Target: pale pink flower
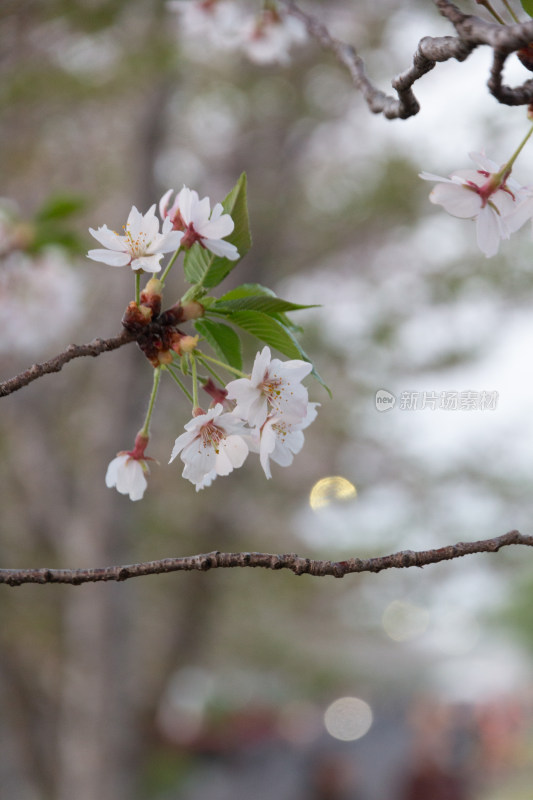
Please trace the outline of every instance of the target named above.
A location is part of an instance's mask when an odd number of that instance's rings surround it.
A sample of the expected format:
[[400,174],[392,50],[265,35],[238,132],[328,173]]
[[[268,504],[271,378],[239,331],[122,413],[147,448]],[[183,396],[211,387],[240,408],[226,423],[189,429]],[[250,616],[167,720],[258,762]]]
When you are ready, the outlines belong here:
[[312,371],[312,364],[302,360],[294,360],[283,362],[278,359],[271,359],[270,349],[266,346],[256,356],[251,377],[234,380],[226,385],[227,397],[236,401],[235,414],[248,422],[251,427],[261,427],[269,414],[283,417],[289,422],[297,423],[304,419],[307,411],[308,391],[300,382]]
[[105,479],[106,486],[110,488],[115,487],[120,494],[128,494],[131,500],[134,501],[142,499],[144,492],[147,487],[147,482],[144,473],[150,471],[145,460],[133,458],[131,454],[123,452],[119,454],[109,463]]
[[175,230],[182,232],[181,246],[188,249],[196,242],[216,255],[232,260],[236,260],[240,257],[237,248],[232,244],[223,240],[234,231],[234,223],[230,215],[225,213],[221,204],[217,203],[211,212],[209,197],[204,197],[201,201],[197,192],[184,186],[177,195],[172,206],[168,208],[173,189],[168,190],[161,199],[159,206],[162,219],[169,221]]
[[73,262],[68,260],[63,249],[48,247],[37,254],[31,255],[15,250],[0,260],[0,353],[27,352],[37,354],[51,342],[70,335],[80,321],[80,310],[86,307],[81,271],[74,268]]
[[270,9],[265,9],[260,16],[249,20],[243,28],[243,40],[242,44],[245,54],[253,61],[259,64],[265,64],[278,63],[284,65],[290,64],[289,50],[293,45],[304,42],[307,36],[304,24],[294,17],[281,14]]
[[267,478],[271,479],[270,459],[282,466],[289,466],[292,462],[295,454],[299,453],[303,446],[304,442],[303,430],[309,426],[315,419],[317,414],[318,403],[308,403],[306,415],[299,423],[290,423],[282,416],[269,416],[260,430],[256,429],[253,438],[254,443],[251,448],[259,451],[260,461]]
[[218,403],[215,407],[194,417],[185,426],[185,432],[176,439],[169,464],[181,453],[181,459],[185,465],[181,475],[196,485],[197,491],[211,484],[217,475],[227,475],[244,463],[249,451],[248,445],[244,437],[249,433],[242,421],[232,414],[224,412],[222,404]]
[[213,46],[222,50],[233,48],[239,44],[241,37],[242,13],[240,8],[234,3],[227,0],[172,0],[166,4],[170,10],[177,12],[180,16],[180,32],[182,37],[186,42],[191,40],[197,44],[200,40],[203,45],[206,41]]
[[521,225],[509,224],[510,215],[524,199],[532,197],[533,193],[528,187],[522,186],[508,176],[498,176],[501,168],[482,153],[469,153],[470,157],[478,167],[478,170],[468,169],[454,171],[448,179],[425,172],[420,174],[421,179],[439,182],[430,193],[431,202],[442,205],[449,214],[461,218],[476,219],[477,242],[482,252],[488,257],[495,255],[498,251],[500,239],[508,239],[510,234]]
[[155,203],[144,216],[133,206],[128,217],[127,223],[124,229],[126,235],[121,235],[109,229],[106,225],[100,227],[96,230],[89,228],[90,234],[107,249],[93,249],[88,252],[88,258],[116,267],[130,265],[133,270],[142,270],[155,273],[161,270],[160,261],[163,254],[174,251],[178,248],[183,234],[179,231],[173,230],[171,222],[166,220],[161,228],[163,232],[159,233],[159,221],[155,214]]

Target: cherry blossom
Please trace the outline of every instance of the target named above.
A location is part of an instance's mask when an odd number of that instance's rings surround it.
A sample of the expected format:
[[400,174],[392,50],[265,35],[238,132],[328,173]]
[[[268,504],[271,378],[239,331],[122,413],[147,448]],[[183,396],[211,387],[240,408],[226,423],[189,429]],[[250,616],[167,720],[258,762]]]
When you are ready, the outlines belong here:
[[172,206],[168,208],[169,201],[173,191],[169,189],[161,199],[159,205],[161,216],[166,222],[170,221],[174,229],[182,232],[181,246],[188,249],[196,242],[216,255],[232,260],[236,260],[240,257],[237,248],[232,244],[223,240],[227,236],[234,230],[234,223],[230,215],[225,213],[222,205],[217,202],[211,213],[209,197],[205,197],[201,201],[197,192],[184,186],[177,195]]
[[185,426],[185,432],[176,439],[169,464],[181,453],[181,459],[185,465],[181,475],[196,485],[197,491],[211,484],[217,475],[227,475],[244,463],[249,451],[248,445],[245,438],[249,432],[245,427],[244,422],[231,413],[224,412],[222,404],[218,403],[215,407],[204,413],[200,411]]
[[[420,174],[421,179],[439,182],[430,193],[431,202],[441,205],[454,217],[476,219],[477,242],[482,252],[488,257],[495,255],[498,251],[500,239],[508,239],[511,233],[519,227],[509,223],[510,216],[522,201],[533,196],[532,190],[519,184],[509,177],[510,171],[506,171],[481,153],[470,153],[470,158],[478,166],[478,170],[468,169],[454,171],[448,179],[425,172]],[[533,207],[529,216],[533,216]]]
[[[70,333],[79,322],[80,308],[84,307],[84,285],[79,271],[73,268],[63,249],[50,246],[33,256],[16,250],[3,257],[0,272],[0,352],[13,354],[17,352],[38,353],[51,342]],[[37,326],[35,320],[42,321]]]
[[144,473],[149,471],[145,460],[135,458],[129,453],[124,452],[117,455],[117,457],[111,461],[108,467],[105,479],[106,486],[109,488],[115,487],[120,494],[128,494],[131,500],[134,501],[142,499],[144,492],[147,487],[147,482]]
[[[243,19],[241,9],[234,3],[227,0],[173,0],[166,5],[172,11],[177,12],[180,16],[180,30],[185,41],[208,42],[216,48],[224,50],[238,46],[242,38],[241,32]],[[206,50],[202,48],[199,54]]]
[[155,203],[144,216],[133,205],[125,227],[125,234],[121,235],[109,229],[106,225],[99,227],[96,231],[90,227],[90,234],[107,249],[93,249],[88,252],[88,258],[116,267],[131,265],[133,270],[141,270],[154,273],[160,270],[160,261],[164,253],[175,251],[179,247],[182,236],[182,232],[174,230],[170,221],[165,221],[159,234],[159,220],[155,216]]
[[282,415],[275,415],[269,416],[261,429],[257,429],[253,438],[254,442],[252,449],[259,451],[260,462],[268,480],[271,476],[269,458],[281,466],[288,466],[292,463],[294,456],[302,449],[304,442],[303,430],[309,426],[315,419],[317,414],[318,403],[309,403],[304,419],[296,423],[290,423]]
[[265,64],[278,63],[284,65],[290,63],[289,49],[294,44],[302,43],[307,37],[305,27],[301,21],[293,17],[283,15],[271,8],[265,8],[259,17],[248,20],[243,29],[243,39],[242,46],[245,53],[251,60],[259,64]]
[[270,348],[266,346],[256,356],[250,378],[237,379],[226,384],[227,397],[236,401],[234,413],[248,422],[251,427],[261,427],[269,414],[283,417],[287,422],[298,423],[305,417],[307,411],[308,391],[300,382],[312,371],[312,364],[302,360],[294,360],[283,362],[278,359],[271,359]]

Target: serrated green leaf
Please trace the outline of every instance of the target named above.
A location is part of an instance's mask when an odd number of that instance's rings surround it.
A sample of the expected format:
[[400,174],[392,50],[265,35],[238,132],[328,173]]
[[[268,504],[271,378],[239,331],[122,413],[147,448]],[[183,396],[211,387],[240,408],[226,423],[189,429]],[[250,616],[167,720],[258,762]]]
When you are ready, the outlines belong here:
[[199,334],[205,338],[208,343],[218,356],[222,360],[237,369],[242,370],[242,355],[240,338],[236,332],[226,324],[217,322],[203,318],[195,321],[195,327]]
[[231,300],[249,296],[260,295],[274,297],[276,296],[274,291],[269,288],[257,283],[245,283],[229,291],[219,298],[219,302],[223,302],[227,300]]
[[533,0],[521,0],[521,5],[524,10],[529,16],[533,17]]
[[216,256],[197,243],[186,253],[184,261],[184,270],[187,281],[205,288],[211,288],[217,286],[234,268],[248,251],[251,245],[246,189],[246,175],[243,173],[222,204],[225,212],[231,215],[235,226],[230,236],[225,240],[236,246],[239,252],[239,259],[234,261]]
[[[291,332],[277,320],[266,314],[256,311],[236,311],[228,319],[236,325],[285,355],[292,359],[302,359],[312,364],[312,362]],[[330,389],[313,366],[312,374],[331,396]]]
[[289,302],[277,297],[256,295],[224,300],[221,299],[211,306],[211,312],[226,314],[241,310],[249,310],[260,311],[269,315],[286,312],[293,311],[316,307],[312,305],[305,305]]

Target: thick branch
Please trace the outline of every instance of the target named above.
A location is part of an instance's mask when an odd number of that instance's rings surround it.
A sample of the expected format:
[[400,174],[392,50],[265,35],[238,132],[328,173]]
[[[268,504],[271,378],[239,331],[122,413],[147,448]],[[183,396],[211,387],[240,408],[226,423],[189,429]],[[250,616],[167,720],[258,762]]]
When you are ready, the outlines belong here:
[[59,372],[64,365],[75,358],[86,356],[96,357],[104,352],[108,352],[117,349],[126,344],[135,340],[136,336],[124,329],[121,334],[113,338],[103,340],[98,338],[87,344],[83,345],[70,344],[63,352],[51,359],[40,364],[35,364],[23,372],[10,379],[0,382],[0,397],[8,395],[18,390],[46,374]]
[[207,571],[214,568],[255,567],[275,570],[288,569],[297,575],[330,576],[341,578],[348,574],[367,572],[376,573],[386,569],[417,567],[483,552],[495,553],[505,546],[520,544],[533,547],[533,536],[525,535],[517,531],[512,531],[499,537],[473,542],[462,542],[437,549],[425,551],[403,551],[385,556],[366,559],[353,558],[339,562],[315,560],[292,554],[281,555],[261,553],[221,553],[217,551],[193,556],[166,559],[129,565],[84,569],[0,569],[0,583],[16,586],[27,583],[59,583],[77,585],[88,582],[111,581],[122,581],[135,577],[179,571]]
[[495,53],[488,85],[489,91],[500,103],[510,105],[525,105],[533,102],[533,80],[528,80],[515,89],[502,84],[502,72],[507,56],[533,41],[533,21],[506,26],[484,20],[478,17],[464,14],[449,0],[433,0],[441,14],[454,25],[457,36],[435,37],[425,37],[419,41],[412,66],[391,81],[398,97],[391,96],[378,89],[366,75],[365,64],[353,47],[333,37],[325,25],[313,15],[304,11],[292,0],[280,0],[288,12],[303,22],[310,36],[335,55],[337,59],[348,71],[356,88],[361,92],[370,110],[374,113],[383,113],[387,119],[406,119],[418,113],[420,107],[412,89],[413,83],[435,67],[436,63],[454,59],[464,61],[478,45],[489,45]]

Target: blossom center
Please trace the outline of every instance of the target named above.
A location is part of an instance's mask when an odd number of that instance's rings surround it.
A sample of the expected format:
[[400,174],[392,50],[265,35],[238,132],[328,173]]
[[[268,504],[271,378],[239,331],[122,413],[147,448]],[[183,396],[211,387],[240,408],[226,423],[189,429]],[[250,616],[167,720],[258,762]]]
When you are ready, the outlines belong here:
[[483,209],[488,203],[494,208],[494,204],[489,202],[489,198],[495,193],[500,190],[508,193],[514,201],[516,197],[506,184],[507,178],[509,177],[510,171],[505,174],[497,173],[493,173],[483,170],[478,170],[478,173],[487,179],[485,183],[480,186],[473,181],[467,180],[465,186],[479,195]]
[[127,241],[127,248],[132,256],[138,256],[146,253],[151,244],[151,241],[147,241],[146,233],[140,231],[134,239],[132,232],[125,226],[125,234]]
[[268,372],[260,386],[262,392],[266,397],[269,402],[273,405],[280,400],[282,392],[282,384],[283,382],[281,378],[273,376],[269,376]]
[[212,447],[218,455],[219,452],[220,442],[226,438],[226,433],[212,422],[209,422],[202,426],[200,433],[200,437],[203,447]]
[[186,249],[189,249],[194,243],[199,242],[203,247],[202,240],[204,237],[195,230],[193,223],[190,223],[189,225],[183,228],[185,232],[181,240],[181,246]]

